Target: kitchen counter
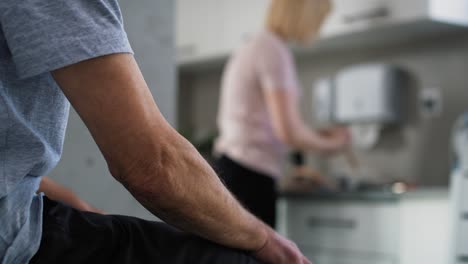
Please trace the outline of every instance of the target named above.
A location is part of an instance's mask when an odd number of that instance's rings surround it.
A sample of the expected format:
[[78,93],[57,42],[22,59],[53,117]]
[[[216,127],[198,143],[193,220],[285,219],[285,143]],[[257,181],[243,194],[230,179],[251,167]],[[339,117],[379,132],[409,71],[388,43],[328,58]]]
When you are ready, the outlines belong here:
[[339,193],[284,191],[280,192],[280,198],[278,204],[278,218],[277,231],[294,241],[301,248],[305,255],[319,264],[328,263],[364,263],[381,264],[394,263],[403,264],[426,263],[448,263],[450,239],[448,228],[450,224],[450,198],[448,188],[422,188],[400,194],[389,191],[360,191]]
[[448,197],[449,193],[448,187],[430,187],[422,188],[421,188],[400,194],[388,191],[360,191],[338,192],[332,192],[318,191],[308,192],[289,190],[282,190],[279,194],[280,198],[291,200],[303,200],[326,201],[358,201],[381,202],[397,202],[403,199],[420,199],[440,197]]

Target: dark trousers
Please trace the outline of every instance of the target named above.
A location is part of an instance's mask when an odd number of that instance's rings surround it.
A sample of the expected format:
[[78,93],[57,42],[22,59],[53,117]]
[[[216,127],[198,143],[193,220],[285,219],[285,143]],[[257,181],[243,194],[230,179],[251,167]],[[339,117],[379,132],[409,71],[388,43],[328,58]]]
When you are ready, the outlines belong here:
[[64,264],[85,263],[139,264],[143,263],[174,264],[235,264],[259,264],[250,255],[245,252],[226,248],[189,234],[182,232],[163,223],[147,221],[131,217],[111,215],[103,215],[80,211],[54,201],[44,198],[43,236],[39,250],[30,263],[35,264],[50,264],[57,263]]
[[249,211],[267,224],[274,228],[276,224],[276,208],[277,194],[275,180],[270,176],[247,168],[234,161],[228,157],[222,156],[214,162],[214,167],[226,185],[226,186]]

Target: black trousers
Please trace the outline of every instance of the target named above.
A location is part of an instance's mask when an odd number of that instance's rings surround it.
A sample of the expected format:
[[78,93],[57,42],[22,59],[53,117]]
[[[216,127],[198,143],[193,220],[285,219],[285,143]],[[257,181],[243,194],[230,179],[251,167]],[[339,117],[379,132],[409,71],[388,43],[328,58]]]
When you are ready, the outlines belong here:
[[267,224],[274,228],[276,224],[276,205],[277,197],[276,184],[274,180],[271,176],[255,171],[245,167],[225,156],[222,156],[214,162],[214,167],[226,185],[226,186],[249,211]]
[[173,264],[235,264],[259,264],[248,253],[223,247],[192,235],[182,232],[163,223],[147,221],[131,217],[112,215],[103,215],[80,211],[54,201],[44,198],[44,209],[43,232],[40,248],[30,263],[35,264],[51,264],[56,263],[65,264],[84,263],[140,264],[144,263]]

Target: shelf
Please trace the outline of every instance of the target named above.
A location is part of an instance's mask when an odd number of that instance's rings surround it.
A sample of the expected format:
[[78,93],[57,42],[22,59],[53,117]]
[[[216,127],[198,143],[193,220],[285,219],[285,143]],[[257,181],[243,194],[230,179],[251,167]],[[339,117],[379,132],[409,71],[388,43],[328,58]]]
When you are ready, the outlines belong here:
[[[464,26],[431,20],[423,19],[421,20],[404,23],[390,24],[383,25],[369,30],[353,32],[337,36],[324,38],[318,41],[311,47],[303,48],[293,47],[294,54],[299,59],[312,57],[320,55],[328,55],[332,56],[338,52],[356,51],[365,51],[371,49],[379,49],[406,44],[417,41],[435,41],[458,34],[468,34],[468,28]],[[178,64],[179,71],[183,73],[193,73],[217,70],[221,69],[224,65],[228,58],[228,54],[221,54],[219,55],[205,58],[201,60],[190,61]]]

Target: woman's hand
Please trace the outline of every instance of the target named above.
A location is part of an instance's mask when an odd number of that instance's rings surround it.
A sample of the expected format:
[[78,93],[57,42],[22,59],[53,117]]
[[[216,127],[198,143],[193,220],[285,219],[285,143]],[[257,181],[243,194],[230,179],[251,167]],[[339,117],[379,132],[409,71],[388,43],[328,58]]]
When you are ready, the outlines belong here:
[[349,145],[351,141],[351,138],[349,129],[344,127],[336,127],[320,131],[320,135],[323,140],[323,145],[321,148],[322,152],[329,154],[335,154],[344,151]]

